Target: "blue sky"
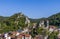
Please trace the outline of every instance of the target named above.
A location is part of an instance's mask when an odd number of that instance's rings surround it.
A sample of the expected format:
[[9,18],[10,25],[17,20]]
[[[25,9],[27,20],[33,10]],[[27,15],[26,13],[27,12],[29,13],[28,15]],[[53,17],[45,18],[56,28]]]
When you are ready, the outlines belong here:
[[60,0],[0,0],[0,16],[10,16],[18,12],[21,12],[27,16],[31,18],[37,18],[48,17],[59,12],[60,12]]

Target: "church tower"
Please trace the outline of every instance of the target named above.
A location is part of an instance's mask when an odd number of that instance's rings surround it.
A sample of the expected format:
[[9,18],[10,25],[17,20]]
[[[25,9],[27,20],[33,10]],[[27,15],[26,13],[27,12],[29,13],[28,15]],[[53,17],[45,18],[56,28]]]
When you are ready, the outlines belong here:
[[40,20],[39,27],[44,27],[44,20],[42,20],[41,22]]
[[49,20],[47,20],[47,29],[49,26]]

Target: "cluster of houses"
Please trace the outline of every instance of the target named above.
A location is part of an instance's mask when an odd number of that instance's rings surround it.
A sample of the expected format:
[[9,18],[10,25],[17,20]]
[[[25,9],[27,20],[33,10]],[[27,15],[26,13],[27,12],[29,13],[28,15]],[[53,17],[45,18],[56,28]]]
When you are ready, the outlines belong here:
[[1,34],[0,35],[0,39],[31,39],[32,38],[30,34],[22,33],[16,32],[18,31],[14,31],[12,32]]
[[[50,34],[53,32],[58,32],[57,39],[60,39],[60,28],[57,28],[57,27],[53,25],[49,25],[49,21],[47,20],[43,21],[45,20],[41,21],[40,22],[38,27],[44,27],[42,28],[47,29]],[[49,35],[46,35],[44,38],[43,35],[36,35],[36,38],[34,39],[48,39]],[[33,28],[37,28],[36,25],[36,24],[35,22]]]

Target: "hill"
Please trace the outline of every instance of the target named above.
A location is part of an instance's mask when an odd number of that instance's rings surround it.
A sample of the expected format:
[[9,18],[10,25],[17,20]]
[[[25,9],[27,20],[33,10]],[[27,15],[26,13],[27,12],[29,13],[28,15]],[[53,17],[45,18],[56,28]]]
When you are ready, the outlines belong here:
[[24,29],[22,28],[27,27],[27,24],[25,24],[26,18],[27,17],[31,22],[29,23],[38,23],[42,20],[44,20],[48,19],[50,24],[50,25],[54,25],[58,27],[60,26],[60,13],[58,13],[48,17],[49,18],[43,18],[35,19],[29,18],[20,12],[21,13],[17,13],[9,17],[6,17],[0,16],[0,33],[5,32],[12,31],[20,29]]
[[7,18],[8,17],[4,17],[0,16],[0,22],[1,20],[0,25],[0,30],[1,32],[0,33],[5,32],[11,31],[15,31],[19,29],[21,29],[27,26],[25,23],[26,17],[28,16],[25,16],[25,15],[21,13],[16,13],[18,14],[15,14]]
[[58,14],[55,14],[49,17],[48,18],[50,22],[50,25],[60,26],[60,13],[56,13]]

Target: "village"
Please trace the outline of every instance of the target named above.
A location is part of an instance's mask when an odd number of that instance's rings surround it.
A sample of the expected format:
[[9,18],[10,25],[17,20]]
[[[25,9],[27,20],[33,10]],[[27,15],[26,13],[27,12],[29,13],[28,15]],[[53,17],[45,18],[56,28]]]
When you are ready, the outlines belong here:
[[[12,31],[0,34],[0,39],[49,39],[49,35],[51,35],[51,33],[55,32],[59,32],[58,33],[55,39],[60,39],[60,28],[58,28],[52,25],[49,25],[49,20],[41,20],[38,26],[37,25],[37,23],[33,23],[33,26],[31,28],[30,24],[30,20],[26,17],[25,25],[26,24],[28,24],[28,27],[27,27],[22,30],[20,30],[20,29],[16,31]],[[45,33],[42,34],[44,35],[40,34],[36,34],[33,38],[31,35],[32,30],[30,29],[36,29],[38,27],[39,28],[43,28],[44,29],[43,31],[40,31],[43,32],[44,32],[44,31],[45,30],[48,30],[46,31],[50,33],[48,34],[47,34],[44,36]],[[37,33],[35,30],[33,34],[36,32]],[[19,18],[19,17],[18,16],[18,18]],[[45,23],[45,24],[44,25],[44,23]]]

